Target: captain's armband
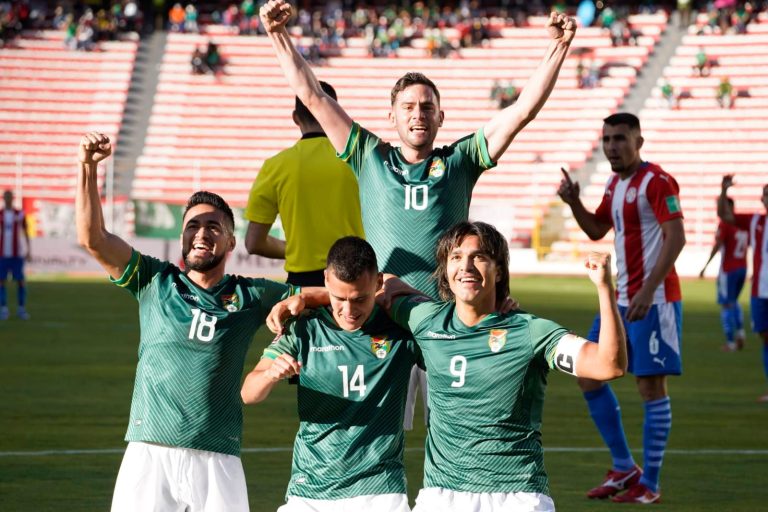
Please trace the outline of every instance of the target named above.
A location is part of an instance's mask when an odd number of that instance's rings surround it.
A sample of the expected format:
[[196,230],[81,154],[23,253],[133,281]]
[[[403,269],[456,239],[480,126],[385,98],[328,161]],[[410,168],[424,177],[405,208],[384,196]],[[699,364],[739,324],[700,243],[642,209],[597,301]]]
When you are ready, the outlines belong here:
[[578,376],[577,369],[579,356],[582,346],[590,341],[573,334],[567,334],[560,339],[555,351],[554,366],[559,370],[570,375]]

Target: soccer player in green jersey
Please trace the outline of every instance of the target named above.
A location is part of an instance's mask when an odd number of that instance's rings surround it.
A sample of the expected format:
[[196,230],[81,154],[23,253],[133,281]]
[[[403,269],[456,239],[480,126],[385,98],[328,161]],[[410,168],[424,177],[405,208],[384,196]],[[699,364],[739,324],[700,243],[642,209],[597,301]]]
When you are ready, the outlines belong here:
[[436,266],[433,250],[440,234],[459,221],[467,220],[472,191],[480,173],[495,165],[517,134],[535,117],[550,95],[576,30],[575,21],[561,14],[552,13],[546,27],[552,40],[541,63],[514,104],[500,111],[481,128],[447,147],[434,148],[434,140],[444,119],[437,86],[421,73],[409,73],[398,80],[391,92],[391,109],[389,120],[398,132],[401,147],[392,146],[356,124],[337,102],[324,92],[309,65],[296,50],[285,26],[294,11],[286,0],[269,0],[260,10],[261,19],[290,87],[318,121],[340,156],[350,164],[358,179],[364,227],[367,239],[376,250],[380,271],[397,275],[410,285],[436,298],[437,291],[430,277]]
[[291,478],[287,492],[287,502],[278,512],[361,510],[372,512],[409,512],[403,461],[404,438],[403,419],[408,378],[419,353],[411,335],[392,321],[375,303],[375,296],[382,284],[382,274],[378,271],[375,253],[369,243],[357,237],[345,237],[335,243],[328,252],[325,279],[331,307],[307,311],[287,326],[282,336],[270,345],[253,371],[246,376],[241,392],[244,403],[256,403],[264,400],[279,381],[298,375],[298,408],[300,423],[294,446]]
[[418,496],[414,512],[481,510],[485,512],[510,511],[554,511],[543,461],[540,427],[548,371],[555,368],[575,376],[606,380],[623,376],[627,365],[626,339],[620,319],[610,274],[609,254],[591,253],[586,262],[588,275],[596,286],[602,321],[598,344],[590,343],[557,324],[522,311],[498,312],[497,303],[507,292],[509,282],[508,249],[504,237],[489,224],[463,222],[448,230],[438,243],[436,277],[443,302],[435,302],[417,294],[394,300],[391,311],[394,320],[411,330],[422,352],[430,390],[430,424],[426,444],[423,487]]
[[[128,444],[115,487],[111,511],[249,511],[248,498],[240,455],[242,424],[242,405],[238,391],[246,353],[252,339],[274,304],[295,292],[291,285],[225,274],[226,257],[235,247],[233,212],[222,198],[209,192],[196,192],[187,202],[180,241],[186,270],[137,252],[128,243],[105,229],[97,184],[97,164],[111,154],[111,142],[104,134],[90,133],[83,136],[78,151],[79,169],[76,196],[76,222],[79,243],[102,265],[114,283],[130,292],[138,301],[141,332],[139,356],[126,440]],[[304,298],[314,304],[311,295]]]

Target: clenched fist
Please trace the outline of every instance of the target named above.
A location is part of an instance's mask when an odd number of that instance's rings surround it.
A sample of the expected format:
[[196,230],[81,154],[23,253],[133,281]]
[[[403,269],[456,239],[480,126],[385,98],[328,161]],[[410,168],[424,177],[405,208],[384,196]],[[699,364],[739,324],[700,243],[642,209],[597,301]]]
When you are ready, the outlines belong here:
[[293,13],[292,6],[284,0],[268,0],[260,9],[259,13],[261,21],[267,33],[275,32],[283,28],[291,17]]
[[547,31],[553,40],[567,44],[570,44],[576,32],[576,23],[574,19],[569,17],[564,14],[560,14],[552,11],[546,25]]
[[78,154],[78,159],[80,163],[93,165],[98,163],[110,156],[112,151],[112,146],[109,137],[103,134],[95,132],[90,132],[81,138]]

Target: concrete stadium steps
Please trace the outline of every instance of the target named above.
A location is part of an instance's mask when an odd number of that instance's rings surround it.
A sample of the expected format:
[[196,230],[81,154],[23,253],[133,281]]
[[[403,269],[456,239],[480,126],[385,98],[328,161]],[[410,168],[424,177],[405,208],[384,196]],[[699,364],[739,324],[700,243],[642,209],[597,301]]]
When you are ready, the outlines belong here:
[[[103,132],[112,138],[114,145],[118,144],[117,135],[123,119],[126,98],[138,44],[134,40],[99,43],[97,50],[92,52],[70,51],[64,47],[62,31],[42,31],[24,34],[14,46],[0,49],[0,148],[0,186],[14,188],[20,186],[24,197],[73,201],[76,181],[75,153],[81,136],[88,131]],[[104,169],[99,169],[99,184],[103,184]]]

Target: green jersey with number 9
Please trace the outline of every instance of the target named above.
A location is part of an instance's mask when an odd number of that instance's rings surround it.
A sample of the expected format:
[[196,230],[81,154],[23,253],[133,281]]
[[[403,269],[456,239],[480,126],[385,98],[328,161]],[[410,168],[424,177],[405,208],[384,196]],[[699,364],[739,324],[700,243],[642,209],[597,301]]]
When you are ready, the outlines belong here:
[[140,441],[215,452],[239,456],[242,432],[242,403],[240,395],[240,384],[246,353],[255,333],[275,304],[291,295],[295,290],[292,286],[267,280],[227,275],[210,290],[199,288],[175,265],[133,251],[130,261],[122,276],[113,282],[130,292],[139,302],[140,330],[139,356],[126,441]]
[[423,354],[429,389],[430,424],[426,445],[423,486],[477,493],[509,492],[549,493],[547,476],[544,469],[540,427],[548,371],[555,367],[554,358],[558,342],[569,331],[553,322],[521,311],[488,315],[476,326],[468,327],[457,317],[455,303],[434,302],[420,296],[410,296],[395,300],[392,312],[394,320],[411,330]]
[[287,495],[314,499],[335,500],[367,495],[406,493],[405,473],[403,462],[404,439],[403,422],[407,388],[411,367],[421,359],[411,335],[396,324],[376,306],[371,316],[361,328],[355,331],[345,331],[338,327],[326,308],[309,311],[290,324],[286,334],[264,350],[264,357],[274,359],[281,354],[288,354],[302,363],[297,394],[300,425],[294,444],[292,472]]
[[384,142],[354,122],[344,152],[338,155],[350,165],[358,179],[363,222],[366,238],[376,251],[380,271],[394,274],[415,288],[437,299],[437,287],[431,276],[436,267],[434,252],[438,240],[444,231],[457,223],[468,219],[472,191],[481,173],[496,165],[490,158],[482,129],[449,145],[434,149],[428,158],[416,164],[406,162],[398,148]]

